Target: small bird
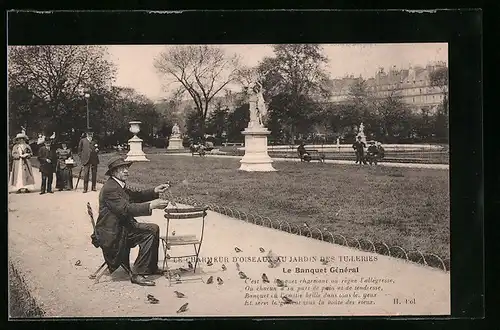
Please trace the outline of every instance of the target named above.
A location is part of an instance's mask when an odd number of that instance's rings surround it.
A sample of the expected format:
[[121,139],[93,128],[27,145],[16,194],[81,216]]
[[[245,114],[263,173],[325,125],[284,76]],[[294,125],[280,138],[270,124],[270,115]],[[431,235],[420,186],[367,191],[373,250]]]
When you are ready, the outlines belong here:
[[221,267],[223,271],[226,271],[227,270],[227,266],[226,268],[225,264],[222,264],[222,267]]
[[210,258],[207,262],[207,266],[212,266],[213,264],[212,260]]
[[188,307],[187,309],[188,303],[186,303],[182,305],[177,311],[177,313],[181,313],[187,311]]
[[217,277],[217,279],[218,285],[222,285],[224,283],[222,279],[219,277]]
[[178,291],[174,291],[175,295],[176,293],[177,298],[185,298],[185,294],[182,293]]
[[192,265],[191,261],[188,261],[188,267],[189,269],[193,269],[193,265]]
[[148,294],[147,297],[149,303],[152,304],[158,304],[159,302],[159,300],[152,295],[150,294]]
[[278,287],[284,287],[285,285],[283,281],[279,279],[276,279],[275,282],[276,282]]
[[236,247],[235,246],[235,251],[238,253],[243,251],[239,248],[237,247]]
[[286,296],[283,296],[281,297],[285,305],[286,304],[290,304],[294,303],[294,301]]
[[264,283],[270,283],[270,282],[266,274],[264,272],[262,275],[262,279]]
[[75,264],[75,266],[81,266],[81,260],[77,260]]
[[243,279],[249,279],[245,273],[241,271],[239,273],[240,278]]
[[261,247],[260,246],[259,251],[262,253],[266,252],[265,251],[265,249]]
[[168,253],[166,256],[166,259],[170,259],[171,257]]
[[212,284],[213,282],[213,276],[210,276],[207,281],[206,283],[208,284]]
[[240,267],[239,263],[236,263],[236,268],[239,272],[240,271]]
[[172,236],[175,236],[175,231],[176,230],[172,231]]

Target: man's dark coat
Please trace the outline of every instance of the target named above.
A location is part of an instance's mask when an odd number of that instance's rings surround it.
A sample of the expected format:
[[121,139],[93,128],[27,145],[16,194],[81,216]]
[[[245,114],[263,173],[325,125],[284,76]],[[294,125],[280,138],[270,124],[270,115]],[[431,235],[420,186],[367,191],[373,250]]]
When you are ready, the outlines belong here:
[[79,155],[82,165],[86,165],[88,164],[95,165],[99,164],[98,152],[97,151],[95,146],[96,142],[94,140],[90,141],[85,137],[80,140],[78,150]]
[[[44,146],[42,146],[38,151],[38,159],[40,164],[39,169],[40,172],[46,175],[50,175],[54,173],[57,160],[57,156],[55,151],[54,148],[48,149]],[[51,163],[47,162],[47,159],[50,159]]]
[[129,231],[138,223],[134,217],[139,216],[148,216],[152,214],[148,202],[154,199],[158,198],[158,193],[154,193],[154,189],[149,189],[141,191],[133,191],[129,189],[121,187],[117,181],[110,177],[101,189],[99,197],[99,215],[96,224],[96,232],[92,236],[92,243],[97,247],[102,247],[104,257],[110,270],[113,271],[119,267],[122,262],[128,262],[129,254],[131,246],[127,245],[127,236]]

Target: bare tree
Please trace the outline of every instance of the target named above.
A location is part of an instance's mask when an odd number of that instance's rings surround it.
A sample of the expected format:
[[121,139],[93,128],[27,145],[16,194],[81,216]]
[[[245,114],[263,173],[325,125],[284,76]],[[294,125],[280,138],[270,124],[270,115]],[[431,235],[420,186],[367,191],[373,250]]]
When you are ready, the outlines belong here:
[[154,65],[159,74],[167,81],[168,85],[173,84],[180,84],[183,89],[177,89],[176,92],[188,93],[194,102],[196,111],[201,121],[200,126],[203,134],[210,103],[217,94],[232,82],[237,82],[239,74],[239,58],[235,55],[228,55],[221,47],[212,45],[184,45],[180,46],[169,47],[156,58]]

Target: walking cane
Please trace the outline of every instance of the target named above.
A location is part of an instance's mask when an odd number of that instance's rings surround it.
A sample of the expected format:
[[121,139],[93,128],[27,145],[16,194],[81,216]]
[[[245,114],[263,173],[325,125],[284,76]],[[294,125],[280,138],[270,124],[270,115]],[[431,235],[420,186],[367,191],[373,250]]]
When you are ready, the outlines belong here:
[[79,182],[81,178],[82,171],[84,166],[82,165],[80,170],[79,173],[76,185],[74,189],[75,190],[77,189]]

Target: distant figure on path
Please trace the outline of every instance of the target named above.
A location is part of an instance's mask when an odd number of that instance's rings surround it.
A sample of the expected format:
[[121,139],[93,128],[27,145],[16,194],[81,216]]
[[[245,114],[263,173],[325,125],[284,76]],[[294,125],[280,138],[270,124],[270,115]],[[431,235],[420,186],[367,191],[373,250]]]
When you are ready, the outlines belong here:
[[72,159],[72,154],[71,150],[67,147],[67,143],[62,141],[61,148],[56,149],[56,154],[58,159],[56,169],[56,187],[59,191],[66,190],[73,190],[72,167],[67,165],[67,161]]
[[38,158],[40,165],[40,170],[42,178],[41,189],[40,195],[47,193],[53,193],[52,189],[52,185],[53,179],[57,158],[55,153],[51,146],[51,139],[45,139],[44,145],[39,150],[38,154]]
[[28,138],[24,133],[18,133],[14,139],[14,144],[12,148],[12,169],[10,174],[9,187],[11,192],[23,193],[27,193],[35,189],[34,184],[34,178],[33,171],[30,159],[33,154],[29,145],[27,144]]
[[99,151],[97,143],[93,139],[93,132],[89,130],[86,133],[86,137],[82,138],[79,143],[78,152],[81,163],[83,167],[83,178],[84,188],[83,193],[86,193],[88,190],[89,175],[91,170],[92,174],[92,191],[96,191],[97,167],[99,163],[99,159],[98,154]]
[[357,140],[352,146],[353,150],[354,149],[356,157],[356,164],[362,164],[360,163],[367,164],[364,155],[364,149],[366,146],[364,142],[362,142],[362,137],[358,135]]
[[[109,270],[111,273],[122,265],[131,271],[130,278],[132,283],[147,286],[152,286],[156,283],[144,277],[144,275],[153,275],[161,273],[158,267],[159,235],[159,226],[151,223],[140,223],[133,217],[150,216],[153,209],[165,209],[170,201],[158,199],[160,193],[164,192],[169,188],[169,184],[162,184],[154,188],[140,191],[134,191],[127,188],[126,184],[129,174],[128,169],[132,163],[126,161],[121,157],[116,157],[110,160],[106,174],[110,177],[103,186],[99,195],[99,213],[95,229],[95,234],[91,236],[94,246],[102,248],[103,254]],[[139,253],[134,265],[134,269],[130,269],[130,249],[139,245]]]

